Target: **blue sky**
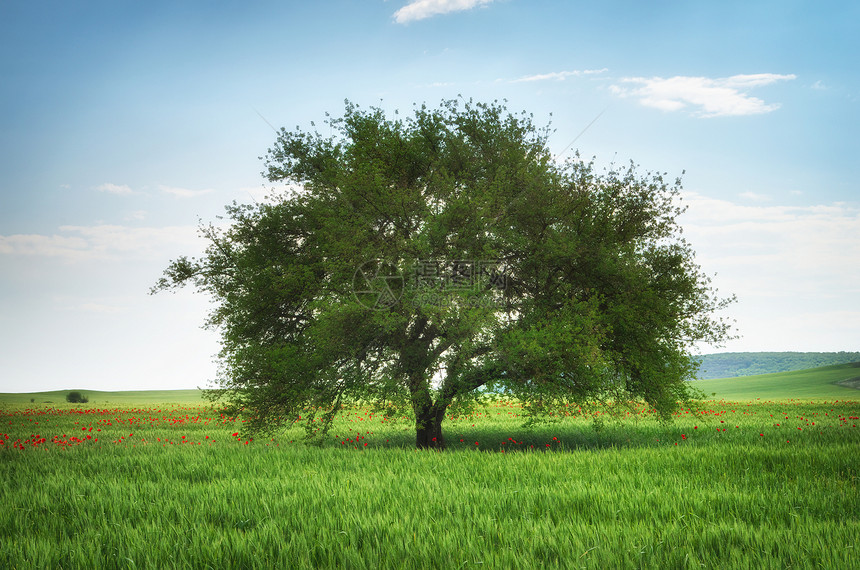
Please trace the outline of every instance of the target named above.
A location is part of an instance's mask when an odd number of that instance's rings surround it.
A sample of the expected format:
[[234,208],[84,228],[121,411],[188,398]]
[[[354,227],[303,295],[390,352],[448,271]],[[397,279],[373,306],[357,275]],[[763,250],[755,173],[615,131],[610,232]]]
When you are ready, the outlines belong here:
[[719,350],[860,351],[860,144],[860,74],[858,69],[860,5],[853,2],[571,2],[540,0],[347,0],[311,2],[0,2],[0,392],[63,389],[158,389],[206,386],[216,373],[217,334],[200,328],[209,307],[207,298],[189,291],[152,297],[146,294],[171,258],[201,251],[204,244],[196,235],[197,220],[211,221],[231,200],[246,201],[265,195],[259,158],[274,141],[272,127],[321,125],[326,111],[339,116],[346,98],[360,105],[409,112],[414,102],[435,105],[445,98],[507,99],[510,109],[532,112],[538,125],[553,122],[552,149],[559,153],[598,116],[572,147],[601,165],[634,161],[644,169],[683,176],[688,212],[680,219],[701,263],[720,291],[740,298],[725,316],[736,319],[741,337]]

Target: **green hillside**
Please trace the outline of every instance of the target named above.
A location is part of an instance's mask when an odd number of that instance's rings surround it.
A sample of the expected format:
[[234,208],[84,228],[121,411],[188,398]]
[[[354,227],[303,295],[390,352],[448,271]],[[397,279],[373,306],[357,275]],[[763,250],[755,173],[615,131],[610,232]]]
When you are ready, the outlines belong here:
[[795,398],[804,399],[860,400],[860,362],[803,370],[734,378],[699,380],[693,382],[694,386],[702,390],[706,395],[729,400],[753,400],[757,398],[764,400],[771,400]]
[[804,370],[860,361],[860,352],[846,352],[740,352],[709,354],[700,356],[701,365],[698,375],[698,379],[719,379]]
[[[728,400],[774,400],[795,398],[802,399],[821,399],[860,400],[860,362],[795,371],[731,378],[697,380],[692,383],[707,395]],[[78,390],[89,399],[87,406],[167,404],[199,404],[203,402],[201,390],[187,390],[137,391],[119,391],[111,392],[88,390]],[[46,404],[67,405],[66,396],[69,390],[27,393],[0,393],[0,404]]]
[[[201,390],[195,389],[188,390],[136,391],[115,391],[75,390],[90,400],[85,406],[124,405],[137,405],[169,403],[174,404],[199,404],[203,401]],[[27,393],[0,393],[0,404],[23,404],[32,403],[42,405],[46,403],[70,405],[66,403],[66,395],[72,390],[51,391]]]

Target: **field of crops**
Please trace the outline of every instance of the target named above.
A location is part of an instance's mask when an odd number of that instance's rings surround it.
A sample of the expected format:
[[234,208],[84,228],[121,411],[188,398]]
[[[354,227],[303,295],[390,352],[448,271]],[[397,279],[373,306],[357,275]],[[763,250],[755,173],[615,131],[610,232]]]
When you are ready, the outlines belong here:
[[259,439],[243,437],[242,423],[201,405],[132,405],[4,404],[0,413],[0,567],[5,568],[530,568],[770,568],[858,568],[860,401],[706,402],[699,408],[681,410],[672,425],[658,423],[647,406],[610,416],[599,409],[587,413],[575,408],[559,423],[524,429],[518,403],[500,400],[471,417],[449,418],[445,425],[449,452],[414,451],[412,424],[407,420],[380,417],[361,407],[344,410],[326,441],[319,448],[302,445],[298,429]]

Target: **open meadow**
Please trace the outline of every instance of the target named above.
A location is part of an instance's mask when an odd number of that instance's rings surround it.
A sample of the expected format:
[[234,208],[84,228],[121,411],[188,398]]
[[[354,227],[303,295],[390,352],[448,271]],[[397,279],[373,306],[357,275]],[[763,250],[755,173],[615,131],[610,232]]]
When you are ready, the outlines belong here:
[[557,423],[524,428],[519,403],[500,399],[470,417],[449,417],[444,425],[449,451],[414,451],[414,427],[409,418],[383,418],[362,407],[344,409],[320,447],[303,445],[298,428],[255,439],[244,437],[241,420],[222,416],[202,401],[170,402],[168,392],[121,402],[91,392],[89,404],[43,403],[37,395],[0,396],[0,568],[441,568],[859,568],[860,401],[847,399],[711,400],[678,411],[672,424],[659,423],[647,405],[612,414],[603,409],[573,409]]

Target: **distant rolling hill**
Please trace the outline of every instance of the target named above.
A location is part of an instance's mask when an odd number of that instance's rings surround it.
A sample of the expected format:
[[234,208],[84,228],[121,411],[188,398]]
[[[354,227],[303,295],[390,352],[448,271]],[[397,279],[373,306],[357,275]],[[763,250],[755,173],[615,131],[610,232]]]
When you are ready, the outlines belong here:
[[[128,405],[169,404],[200,404],[206,402],[202,398],[202,391],[197,389],[181,390],[118,391],[111,392],[79,389],[73,391],[77,391],[90,400],[85,404],[78,404],[84,406],[102,406],[114,404]],[[0,393],[0,404],[23,404],[32,403],[40,406],[47,403],[56,404],[66,404],[66,396],[70,390],[51,391],[27,393]]]
[[[698,380],[690,381],[694,386],[704,392],[706,396],[730,400],[781,400],[794,398],[801,399],[860,400],[860,362],[849,363],[796,371],[730,378]],[[138,405],[149,405],[166,404],[189,405],[206,403],[200,390],[126,391],[107,392],[90,390],[78,390],[90,400],[81,406]],[[0,406],[13,404],[20,405],[32,404],[40,406],[47,404],[74,405],[65,403],[68,390],[46,392],[22,393],[0,393]]]
[[731,400],[753,400],[759,398],[763,400],[790,399],[809,399],[860,400],[860,362],[850,363],[796,371],[731,378],[700,380],[692,381],[693,385],[703,391],[707,396]]
[[699,357],[702,364],[697,375],[698,379],[713,379],[766,374],[802,370],[860,361],[860,352],[846,352],[740,352],[709,354]]

